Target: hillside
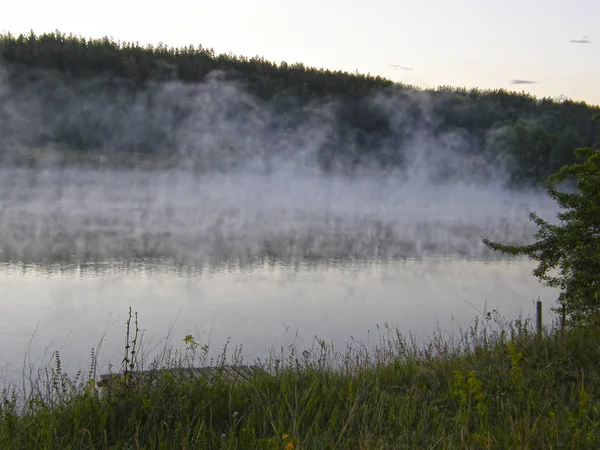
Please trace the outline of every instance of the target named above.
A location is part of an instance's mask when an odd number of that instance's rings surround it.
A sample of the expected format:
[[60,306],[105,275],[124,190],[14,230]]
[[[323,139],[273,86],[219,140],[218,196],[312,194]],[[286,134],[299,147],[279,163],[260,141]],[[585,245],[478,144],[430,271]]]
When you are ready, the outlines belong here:
[[169,48],[163,45],[143,47],[108,39],[90,40],[58,32],[36,36],[33,32],[27,36],[0,35],[0,65],[3,82],[0,86],[0,154],[4,164],[35,164],[110,160],[112,164],[136,166],[139,161],[193,162],[192,166],[202,170],[229,170],[250,165],[268,168],[284,160],[316,167],[325,171],[352,172],[361,168],[405,171],[424,161],[435,169],[430,172],[434,179],[501,176],[511,183],[537,183],[563,165],[574,163],[573,148],[595,144],[594,114],[600,114],[600,108],[581,102],[561,101],[502,90],[471,90],[448,87],[428,90],[402,85],[380,77],[306,67],[302,64],[272,63],[262,58],[217,54],[203,47]]

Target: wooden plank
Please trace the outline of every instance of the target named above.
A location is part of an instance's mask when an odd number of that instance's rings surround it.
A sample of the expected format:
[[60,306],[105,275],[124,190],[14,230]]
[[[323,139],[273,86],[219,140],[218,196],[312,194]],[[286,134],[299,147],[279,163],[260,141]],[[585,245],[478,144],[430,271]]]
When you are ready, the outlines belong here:
[[[221,366],[211,366],[196,368],[190,368],[180,367],[165,369],[158,369],[142,371],[135,371],[129,372],[129,379],[132,383],[157,381],[168,373],[181,380],[190,382],[202,379],[210,383],[214,382],[218,378],[228,381],[236,382],[251,381],[255,375],[264,374],[264,370],[258,366],[252,365],[242,365],[236,366],[225,365]],[[97,386],[106,387],[111,385],[116,381],[123,378],[124,373],[118,373],[114,374],[106,374],[100,375],[100,380]]]

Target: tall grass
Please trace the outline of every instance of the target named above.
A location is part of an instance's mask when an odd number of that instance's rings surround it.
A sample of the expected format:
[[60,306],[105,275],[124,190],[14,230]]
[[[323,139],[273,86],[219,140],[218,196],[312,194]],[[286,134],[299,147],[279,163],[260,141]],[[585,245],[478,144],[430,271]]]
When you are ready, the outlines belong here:
[[[600,328],[579,326],[558,333],[553,326],[537,334],[527,321],[505,321],[495,314],[487,314],[455,339],[445,338],[438,332],[424,342],[385,326],[380,329],[380,341],[371,348],[356,342],[339,351],[317,338],[312,348],[303,350],[292,346],[258,362],[266,372],[256,374],[253,380],[233,382],[225,379],[185,381],[167,371],[151,384],[129,377],[144,358],[135,354],[135,329],[128,337],[121,375],[113,385],[101,387],[94,381],[95,357],[89,370],[69,377],[61,369],[60,355],[56,354],[53,367],[41,372],[26,394],[10,388],[3,392],[0,413],[0,449],[188,449],[197,448],[234,449],[319,449],[342,448],[361,449],[410,448],[426,449],[459,448],[600,448]],[[185,349],[166,352],[146,365],[167,368],[208,363],[207,348],[199,345],[192,335],[184,337]],[[215,364],[228,362],[226,346]]]

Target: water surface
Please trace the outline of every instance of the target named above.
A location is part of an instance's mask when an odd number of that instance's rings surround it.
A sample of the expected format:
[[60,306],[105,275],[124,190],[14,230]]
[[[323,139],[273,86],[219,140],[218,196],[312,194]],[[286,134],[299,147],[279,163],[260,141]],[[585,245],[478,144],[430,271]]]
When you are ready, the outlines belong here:
[[550,218],[555,212],[550,201],[537,191],[512,192],[494,186],[444,185],[371,178],[347,179],[289,173],[199,176],[184,172],[15,171],[0,171],[0,307],[0,334],[5,380],[19,375],[26,355],[42,364],[53,350],[60,350],[66,370],[86,365],[90,350],[104,336],[100,360],[105,369],[108,359],[118,366],[123,356],[125,322],[129,305],[138,313],[148,350],[168,334],[178,347],[186,334],[194,334],[201,343],[210,343],[216,354],[229,338],[232,346],[242,345],[241,355],[248,361],[265,357],[269,350],[294,343],[310,346],[314,334],[342,348],[351,338],[367,343],[377,338],[377,325],[388,324],[406,333],[429,334],[438,326],[450,335],[485,311],[497,309],[508,318],[531,313],[533,301],[540,297],[548,311],[557,296],[555,291],[542,287],[532,276],[533,263],[525,259],[501,258],[481,245],[481,236],[512,242],[530,242],[534,229],[525,216],[531,208]]

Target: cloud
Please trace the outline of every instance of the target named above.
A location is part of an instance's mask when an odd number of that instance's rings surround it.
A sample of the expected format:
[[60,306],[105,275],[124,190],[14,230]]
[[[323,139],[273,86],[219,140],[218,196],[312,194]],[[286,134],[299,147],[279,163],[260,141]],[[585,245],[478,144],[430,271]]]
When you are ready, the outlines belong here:
[[580,39],[573,39],[569,41],[569,43],[580,44],[591,44],[591,42],[588,37],[589,36],[584,36]]
[[535,81],[531,80],[513,79],[512,81],[511,79],[511,84],[516,85],[526,85],[539,84]]
[[413,71],[414,69],[410,67],[403,66],[391,64],[392,65],[388,65],[396,70],[401,69],[399,70]]

